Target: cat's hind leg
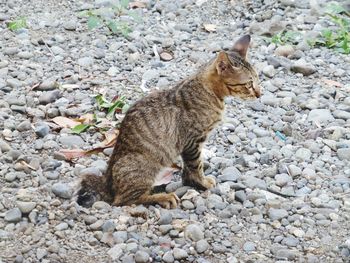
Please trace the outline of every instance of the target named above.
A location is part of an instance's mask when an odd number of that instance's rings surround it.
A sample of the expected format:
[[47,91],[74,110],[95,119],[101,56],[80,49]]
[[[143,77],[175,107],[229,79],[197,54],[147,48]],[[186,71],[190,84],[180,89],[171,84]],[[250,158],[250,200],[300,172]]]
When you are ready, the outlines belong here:
[[201,159],[201,148],[202,148],[200,143],[194,143],[189,145],[192,146],[185,149],[181,155],[184,163],[183,173],[182,176],[183,184],[186,185],[195,187],[201,190],[204,190],[212,188],[216,186],[216,181],[212,178],[204,175],[203,170],[203,163]]

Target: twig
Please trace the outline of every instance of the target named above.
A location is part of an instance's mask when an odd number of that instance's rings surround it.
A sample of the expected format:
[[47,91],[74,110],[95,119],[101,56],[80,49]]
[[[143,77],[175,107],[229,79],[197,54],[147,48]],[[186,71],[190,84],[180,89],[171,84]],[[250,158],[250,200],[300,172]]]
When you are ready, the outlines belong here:
[[50,52],[52,56],[56,56],[55,55],[51,49],[44,40],[42,37],[41,40],[42,40],[44,44]]

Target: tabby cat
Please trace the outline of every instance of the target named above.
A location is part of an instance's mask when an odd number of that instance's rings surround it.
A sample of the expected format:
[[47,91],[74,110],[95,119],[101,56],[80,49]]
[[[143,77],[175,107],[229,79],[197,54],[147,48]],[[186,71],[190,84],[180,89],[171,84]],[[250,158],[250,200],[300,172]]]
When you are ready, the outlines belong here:
[[171,166],[176,160],[178,156],[182,157],[183,163],[182,180],[184,185],[192,186],[203,190],[215,187],[216,183],[214,179],[203,174],[203,164],[201,158],[202,145],[206,140],[209,133],[221,120],[224,109],[224,97],[231,96],[247,99],[252,98],[258,98],[260,94],[259,82],[257,74],[253,67],[245,60],[250,41],[250,35],[245,35],[238,40],[228,52],[220,51],[216,57],[204,66],[195,74],[178,83],[173,88],[152,93],[138,101],[129,109],[121,124],[119,135],[108,165],[106,173],[101,178],[91,175],[83,178],[78,195],[78,203],[84,206],[89,206],[97,200],[103,200],[117,206],[136,204],[159,204],[165,208],[173,208],[177,206],[179,200],[175,193],[152,193],[153,186],[168,182],[171,178],[172,170]]

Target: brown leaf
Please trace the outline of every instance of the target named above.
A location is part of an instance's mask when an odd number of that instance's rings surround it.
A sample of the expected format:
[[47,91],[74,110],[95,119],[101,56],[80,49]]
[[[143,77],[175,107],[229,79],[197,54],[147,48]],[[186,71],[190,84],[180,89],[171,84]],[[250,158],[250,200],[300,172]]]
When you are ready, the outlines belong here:
[[120,131],[116,129],[112,129],[108,131],[103,135],[105,136],[105,140],[101,143],[102,145],[102,147],[107,146],[111,147],[112,145],[113,147],[116,142],[119,132]]
[[64,156],[66,160],[71,160],[73,159],[82,157],[87,155],[87,151],[80,149],[63,149],[58,152]]
[[207,32],[215,32],[217,28],[217,26],[213,24],[203,24],[204,28]]
[[132,2],[129,3],[129,8],[133,9],[140,8],[146,8],[147,6],[148,5],[144,2],[136,1]]
[[72,119],[67,118],[62,116],[59,116],[54,118],[51,120],[60,126],[60,127],[67,128],[72,128],[76,126],[77,125],[81,124],[81,123]]
[[343,84],[339,82],[336,81],[323,78],[322,77],[322,81],[326,84],[330,86],[341,87],[343,87]]
[[169,61],[173,59],[173,55],[168,52],[165,52],[165,51],[159,54],[159,55],[161,59],[161,60],[165,61]]
[[88,113],[86,114],[85,114],[82,116],[78,118],[77,118],[73,120],[83,124],[89,124],[93,122],[94,118],[94,114]]

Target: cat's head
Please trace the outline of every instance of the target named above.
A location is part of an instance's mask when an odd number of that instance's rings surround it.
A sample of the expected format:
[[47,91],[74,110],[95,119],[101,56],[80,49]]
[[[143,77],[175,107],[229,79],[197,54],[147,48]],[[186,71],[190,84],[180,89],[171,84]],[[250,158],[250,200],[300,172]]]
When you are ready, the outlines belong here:
[[216,72],[222,84],[223,93],[227,96],[232,96],[239,97],[243,99],[254,98],[259,98],[261,94],[258,75],[252,65],[246,60],[248,48],[249,48],[250,40],[251,39],[249,35],[245,35],[236,41],[231,50],[227,51],[221,51],[217,56],[214,63],[215,65]]

